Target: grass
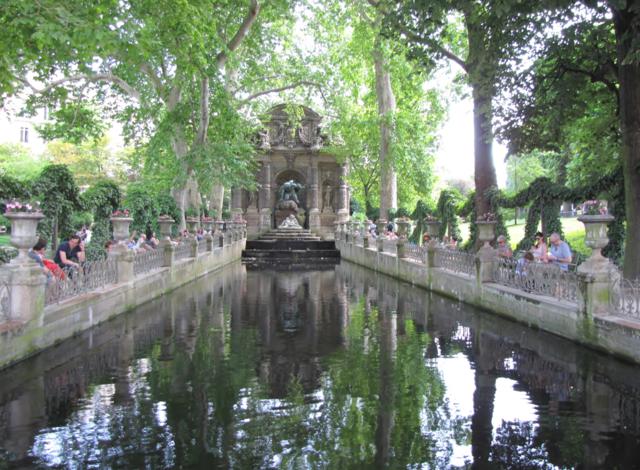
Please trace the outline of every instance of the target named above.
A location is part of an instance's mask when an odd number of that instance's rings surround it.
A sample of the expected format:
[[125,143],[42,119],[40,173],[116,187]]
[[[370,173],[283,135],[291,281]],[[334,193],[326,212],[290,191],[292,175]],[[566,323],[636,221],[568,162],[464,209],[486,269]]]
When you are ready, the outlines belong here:
[[[584,237],[585,233],[583,224],[575,217],[569,218],[561,218],[565,239],[568,242],[572,249],[586,256],[591,255],[591,249],[584,244]],[[505,222],[509,233],[510,243],[513,249],[524,236],[525,223],[524,219],[518,219],[519,224],[514,224],[513,220]],[[468,239],[469,235],[469,224],[461,224],[460,227],[463,239]]]

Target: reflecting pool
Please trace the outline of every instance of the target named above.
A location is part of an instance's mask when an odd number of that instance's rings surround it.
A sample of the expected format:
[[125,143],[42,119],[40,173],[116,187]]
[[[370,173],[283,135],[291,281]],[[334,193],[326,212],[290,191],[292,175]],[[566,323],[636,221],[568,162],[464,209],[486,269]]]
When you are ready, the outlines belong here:
[[542,333],[344,262],[330,269],[313,271],[248,270],[240,264],[200,280],[0,373],[0,468],[381,468],[640,468],[640,368],[588,350],[550,334]]

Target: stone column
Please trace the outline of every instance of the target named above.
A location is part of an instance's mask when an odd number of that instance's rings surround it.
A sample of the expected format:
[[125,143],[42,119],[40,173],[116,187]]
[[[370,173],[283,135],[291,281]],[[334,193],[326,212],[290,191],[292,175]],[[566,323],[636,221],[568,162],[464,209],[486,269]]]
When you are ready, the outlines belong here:
[[131,282],[134,277],[133,267],[135,254],[132,250],[128,250],[126,244],[122,243],[118,243],[111,251],[109,255],[116,260],[117,278],[117,283],[124,283]]
[[376,223],[377,230],[378,234],[377,243],[377,251],[379,252],[383,252],[384,248],[384,229],[387,223],[388,222],[384,219],[378,219]]
[[320,218],[318,176],[318,167],[317,158],[312,157],[309,174],[310,178],[310,187],[308,204],[309,210],[309,228],[316,233],[320,230],[321,222]]
[[577,219],[585,224],[585,244],[592,249],[592,255],[577,268],[581,295],[579,299],[581,310],[589,316],[607,314],[610,306],[610,299],[613,294],[611,286],[620,282],[620,274],[616,266],[607,258],[602,255],[601,250],[608,244],[607,223],[613,221],[614,217],[610,215],[600,215],[590,216],[586,215]]
[[345,221],[349,219],[349,204],[348,189],[347,185],[346,178],[348,174],[348,168],[347,164],[340,165],[339,176],[339,186],[337,206],[337,213],[339,221]]
[[232,219],[235,220],[242,219],[243,214],[242,201],[242,194],[243,190],[240,188],[233,187],[235,188],[231,188],[231,207],[232,205],[231,211]]
[[398,258],[406,258],[405,246],[407,242],[408,232],[410,225],[408,219],[403,218],[398,220],[398,231],[399,237],[396,244]]
[[476,257],[476,275],[479,289],[482,283],[493,281],[493,275],[494,265],[498,260],[497,251],[488,243],[495,238],[495,222],[486,222],[478,221],[476,222],[478,229],[478,240],[484,244],[478,251]]
[[260,233],[268,232],[271,228],[271,161],[264,161],[262,169],[262,179],[261,183],[262,185],[260,211]]

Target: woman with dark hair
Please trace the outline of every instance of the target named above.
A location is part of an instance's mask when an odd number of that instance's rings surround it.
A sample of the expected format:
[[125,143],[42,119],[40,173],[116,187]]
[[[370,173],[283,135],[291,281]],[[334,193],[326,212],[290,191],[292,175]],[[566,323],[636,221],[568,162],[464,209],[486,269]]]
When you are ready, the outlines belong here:
[[535,261],[542,262],[547,262],[547,246],[543,232],[537,232],[535,235],[535,239],[534,244],[530,251],[531,251]]

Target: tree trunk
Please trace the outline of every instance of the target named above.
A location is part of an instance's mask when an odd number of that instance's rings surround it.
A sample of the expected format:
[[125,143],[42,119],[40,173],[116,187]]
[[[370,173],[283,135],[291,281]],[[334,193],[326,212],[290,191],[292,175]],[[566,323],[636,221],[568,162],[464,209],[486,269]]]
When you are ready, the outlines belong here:
[[473,12],[465,12],[465,20],[469,43],[468,64],[469,83],[472,88],[473,101],[474,133],[474,169],[476,214],[480,216],[491,211],[490,205],[484,193],[492,186],[496,186],[497,182],[492,153],[493,136],[492,125],[492,101],[494,96],[495,82],[495,64],[484,45],[491,41],[487,36],[487,32],[481,24],[477,24]]
[[214,183],[211,190],[210,197],[209,208],[210,212],[215,211],[216,217],[221,220],[222,216],[224,197],[224,186],[219,183]]
[[[180,186],[175,188],[172,192],[173,196],[180,211],[179,230],[181,231],[186,228],[185,211],[187,207],[187,196],[188,192],[187,181],[186,179]],[[188,153],[188,146],[182,130],[177,125],[172,140],[172,146],[178,160],[184,165],[185,160]],[[185,168],[185,173],[188,178],[192,177],[190,168]]]
[[391,84],[391,79],[387,61],[384,55],[380,38],[377,37],[374,52],[374,60],[377,98],[380,123],[380,146],[379,150],[380,172],[380,219],[388,219],[390,208],[397,208],[397,176],[391,152],[391,143],[394,130],[393,120],[396,109],[396,103]]
[[617,56],[619,67],[620,99],[620,112],[622,143],[622,159],[625,193],[626,217],[627,221],[623,272],[625,277],[629,279],[640,278],[640,111],[640,65],[636,57],[631,61],[629,55],[633,50],[635,43],[640,37],[640,0],[627,0],[627,10],[618,10],[612,6],[615,27],[617,47]]

